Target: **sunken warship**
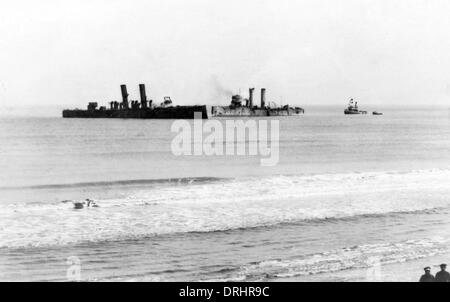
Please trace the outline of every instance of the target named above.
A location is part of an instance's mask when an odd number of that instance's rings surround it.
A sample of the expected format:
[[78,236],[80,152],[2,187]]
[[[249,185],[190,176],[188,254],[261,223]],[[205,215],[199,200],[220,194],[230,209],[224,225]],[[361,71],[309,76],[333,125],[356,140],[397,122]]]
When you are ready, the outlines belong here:
[[184,106],[173,106],[172,101],[169,97],[164,97],[164,101],[159,105],[155,105],[152,100],[148,100],[146,95],[145,84],[139,84],[140,97],[140,101],[134,100],[129,101],[128,98],[129,94],[128,94],[126,85],[121,85],[122,102],[113,101],[109,102],[109,108],[102,106],[98,107],[98,102],[90,102],[87,107],[87,110],[78,109],[68,110],[70,109],[63,110],[62,114],[63,118],[119,118],[150,119],[193,119],[196,112],[201,113],[203,119],[207,119],[208,117],[206,105]]
[[254,92],[254,88],[249,88],[249,99],[243,99],[241,95],[233,95],[231,99],[231,104],[228,106],[212,106],[212,116],[217,117],[234,117],[238,116],[242,117],[275,116],[290,116],[299,115],[304,113],[304,109],[299,107],[291,107],[287,105],[281,107],[277,106],[272,102],[266,103],[266,89],[264,88],[261,89],[261,99],[260,106],[254,105],[253,100]]

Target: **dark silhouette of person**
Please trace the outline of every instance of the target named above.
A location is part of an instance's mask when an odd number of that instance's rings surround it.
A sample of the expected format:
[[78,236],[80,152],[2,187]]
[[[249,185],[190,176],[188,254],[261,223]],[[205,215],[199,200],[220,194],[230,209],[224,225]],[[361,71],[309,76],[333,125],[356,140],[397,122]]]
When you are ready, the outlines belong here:
[[426,274],[422,275],[419,281],[420,282],[435,282],[435,278],[431,273],[431,268],[429,267],[425,267],[424,269],[425,273]]
[[435,282],[450,282],[450,273],[446,271],[446,264],[442,264],[440,265],[441,271],[437,272],[435,278]]

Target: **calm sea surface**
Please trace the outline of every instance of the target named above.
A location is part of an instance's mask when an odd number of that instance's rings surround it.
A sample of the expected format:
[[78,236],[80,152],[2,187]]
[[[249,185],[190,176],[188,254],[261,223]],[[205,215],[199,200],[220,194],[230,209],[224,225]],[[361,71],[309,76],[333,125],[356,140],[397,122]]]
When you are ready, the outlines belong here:
[[[280,161],[275,167],[261,167],[259,156],[173,156],[170,146],[175,133],[170,132],[172,120],[135,120],[36,118],[0,118],[0,280],[48,280],[65,281],[68,268],[67,257],[76,257],[80,260],[82,280],[190,280],[281,280],[291,278],[302,281],[339,273],[341,277],[378,265],[385,267],[441,255],[450,255],[450,118],[448,110],[384,109],[385,116],[344,116],[340,108],[316,108],[306,112],[304,116],[280,119]],[[75,210],[70,200],[95,199],[100,207]]]

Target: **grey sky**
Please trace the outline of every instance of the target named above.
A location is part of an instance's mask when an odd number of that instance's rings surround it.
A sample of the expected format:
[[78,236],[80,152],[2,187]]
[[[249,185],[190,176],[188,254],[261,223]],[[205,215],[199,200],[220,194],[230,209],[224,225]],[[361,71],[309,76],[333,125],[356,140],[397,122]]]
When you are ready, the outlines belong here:
[[450,1],[428,0],[341,0],[264,1],[260,0],[184,0],[157,1],[153,0],[35,1],[1,0],[0,5],[0,104],[14,106],[56,105],[84,107],[88,101],[106,102],[120,99],[119,84],[126,83],[133,100],[138,98],[138,83],[147,83],[148,96],[160,102],[164,95],[170,95],[176,104],[228,104],[230,92],[241,92],[246,96],[248,87],[267,88],[269,100],[304,106],[323,104],[345,105],[349,97],[355,97],[365,104],[425,104],[446,105],[450,96]]

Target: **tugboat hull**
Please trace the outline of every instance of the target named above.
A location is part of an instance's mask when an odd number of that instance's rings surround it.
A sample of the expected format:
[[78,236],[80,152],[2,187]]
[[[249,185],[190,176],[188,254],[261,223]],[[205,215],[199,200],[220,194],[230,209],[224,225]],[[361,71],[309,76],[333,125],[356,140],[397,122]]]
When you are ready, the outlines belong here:
[[357,115],[361,114],[361,112],[357,111],[344,110],[344,114],[349,115]]

